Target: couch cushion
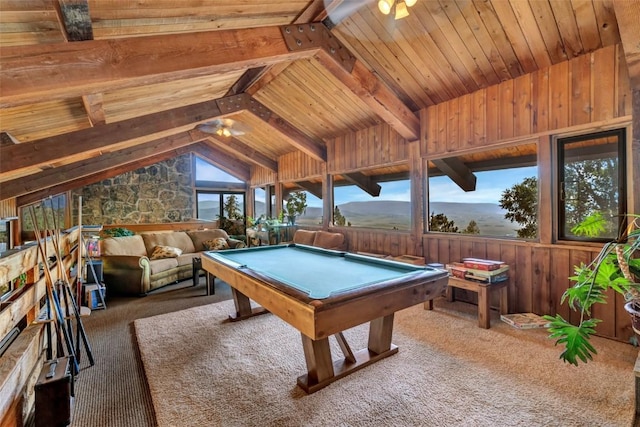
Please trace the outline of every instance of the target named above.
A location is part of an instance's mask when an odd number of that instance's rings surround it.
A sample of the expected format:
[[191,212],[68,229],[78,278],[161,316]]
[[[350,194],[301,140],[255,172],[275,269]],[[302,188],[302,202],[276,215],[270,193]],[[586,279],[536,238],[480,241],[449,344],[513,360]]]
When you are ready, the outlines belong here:
[[314,240],[316,235],[316,231],[312,231],[300,229],[295,232],[293,240],[294,243],[297,244],[309,245],[310,246],[314,244]]
[[151,256],[156,246],[168,246],[178,248],[182,250],[182,253],[191,253],[196,252],[192,241],[185,231],[176,231],[175,232],[163,233],[143,233],[142,235],[148,256]]
[[199,251],[209,250],[204,246],[204,242],[218,238],[230,239],[226,231],[221,229],[210,229],[208,230],[204,230],[188,231],[187,234],[191,239],[196,252]]
[[142,236],[138,235],[134,235],[132,236],[112,237],[104,239],[100,241],[101,249],[101,256],[107,256],[123,255],[128,256],[147,256],[147,251]]
[[203,242],[203,245],[205,249],[210,251],[213,250],[222,250],[229,249],[230,247],[226,239],[225,239],[221,237],[217,238],[209,240]]
[[346,245],[345,236],[341,233],[337,233],[322,231],[317,231],[314,239],[313,246],[314,246],[326,249],[339,250],[346,250]]
[[182,254],[182,250],[179,248],[174,248],[176,247],[158,245],[154,249],[150,257],[151,260],[167,258],[176,258]]

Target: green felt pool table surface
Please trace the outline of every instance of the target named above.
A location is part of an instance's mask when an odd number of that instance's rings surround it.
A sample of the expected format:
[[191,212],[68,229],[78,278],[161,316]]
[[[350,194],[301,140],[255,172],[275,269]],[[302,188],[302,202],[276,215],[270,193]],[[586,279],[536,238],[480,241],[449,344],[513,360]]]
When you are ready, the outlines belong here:
[[[300,245],[276,245],[224,251],[215,253],[214,258],[225,259],[239,269],[247,268],[285,284],[307,294],[310,298],[323,299],[341,292],[352,290],[413,274],[418,271],[423,272],[429,268],[336,251],[331,251]],[[434,276],[442,273],[434,270]]]

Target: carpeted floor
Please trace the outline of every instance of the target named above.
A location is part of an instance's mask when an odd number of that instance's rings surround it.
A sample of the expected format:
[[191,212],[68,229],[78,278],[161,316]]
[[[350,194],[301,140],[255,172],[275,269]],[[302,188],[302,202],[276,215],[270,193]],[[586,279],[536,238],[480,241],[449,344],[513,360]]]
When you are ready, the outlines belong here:
[[[398,313],[395,318],[394,341],[400,348],[398,354],[363,369],[311,395],[307,395],[295,385],[296,377],[306,371],[299,332],[271,314],[233,323],[224,320],[233,309],[232,300],[135,321],[135,331],[159,426],[387,426],[631,426],[634,412],[634,365],[638,350],[629,345],[596,337],[599,353],[594,362],[576,368],[558,360],[559,351],[548,338],[545,330],[517,330],[496,320],[488,331],[478,328],[474,307],[463,303],[450,303],[438,298],[434,312],[415,306]],[[347,331],[346,336],[355,349],[366,345],[367,328],[359,327]]]
[[[96,364],[90,367],[85,352],[81,353],[81,372],[76,378],[73,418],[71,427],[152,427],[156,425],[151,399],[138,352],[132,325],[135,319],[173,312],[200,305],[210,304],[232,298],[230,288],[224,283],[216,282],[216,295],[206,296],[203,276],[198,287],[192,287],[192,281],[188,280],[161,289],[143,298],[134,297],[130,298],[107,296],[107,310],[96,310],[83,319]],[[171,347],[165,347],[162,352],[171,352]]]

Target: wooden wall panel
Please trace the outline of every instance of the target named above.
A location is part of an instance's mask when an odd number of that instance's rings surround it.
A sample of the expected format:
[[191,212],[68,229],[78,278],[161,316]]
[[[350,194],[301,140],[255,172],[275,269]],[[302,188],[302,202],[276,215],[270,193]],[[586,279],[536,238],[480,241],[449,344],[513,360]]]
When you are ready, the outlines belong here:
[[619,53],[620,46],[611,46],[580,56],[531,73],[428,108],[426,112],[420,115],[424,132],[421,139],[421,155],[428,157],[489,145],[539,133],[548,133],[554,130],[622,117],[630,114],[630,93],[626,63]]
[[250,185],[253,186],[270,185],[274,184],[277,180],[277,174],[274,172],[265,168],[257,166],[253,166],[251,169],[251,176]]
[[[409,159],[409,149],[408,142],[389,126],[387,123],[349,134],[327,141],[327,151],[328,155],[327,168],[327,173],[337,173],[393,164],[404,162]],[[284,166],[280,164],[280,176],[287,172]],[[281,176],[281,181],[286,179]]]
[[17,207],[15,197],[10,199],[0,200],[0,218],[13,217],[18,216]]
[[313,177],[320,177],[323,173],[323,162],[314,159],[300,151],[293,152],[280,156],[278,160],[278,180],[281,182],[287,182],[306,179]]
[[[429,262],[439,262],[445,264],[458,261],[464,257],[477,257],[502,260],[510,265],[510,278],[508,288],[510,312],[530,312],[554,315],[559,312],[565,319],[578,320],[573,318],[575,314],[564,304],[560,304],[562,294],[572,284],[568,278],[573,272],[573,263],[590,262],[597,253],[597,247],[587,248],[579,246],[565,246],[533,244],[525,241],[515,241],[440,233],[423,235],[424,258]],[[594,316],[604,320],[598,327],[598,333],[603,336],[623,341],[627,341],[633,335],[628,314],[623,310],[624,299],[612,294],[608,298],[608,304],[597,307]],[[455,295],[465,299],[470,295],[459,292]],[[361,234],[359,239],[372,239]],[[472,295],[468,302],[476,303]]]

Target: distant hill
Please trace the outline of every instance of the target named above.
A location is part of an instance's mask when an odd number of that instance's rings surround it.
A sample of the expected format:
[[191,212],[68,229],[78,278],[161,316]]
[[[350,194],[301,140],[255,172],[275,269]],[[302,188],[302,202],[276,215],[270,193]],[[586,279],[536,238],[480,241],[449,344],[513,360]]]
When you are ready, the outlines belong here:
[[[504,236],[515,236],[519,225],[512,223],[504,218],[506,211],[500,208],[499,204],[485,203],[437,202],[432,202],[429,207],[428,218],[432,213],[437,214],[443,213],[461,230],[467,227],[470,221],[475,220],[482,234]],[[361,202],[349,202],[338,205],[343,216],[354,226],[406,229],[410,228],[410,219],[411,211],[410,202],[402,201],[374,200]],[[305,214],[297,220],[302,224],[319,224],[322,220],[323,213],[321,207],[308,207]],[[256,206],[260,212],[264,212],[264,203],[257,201]]]

